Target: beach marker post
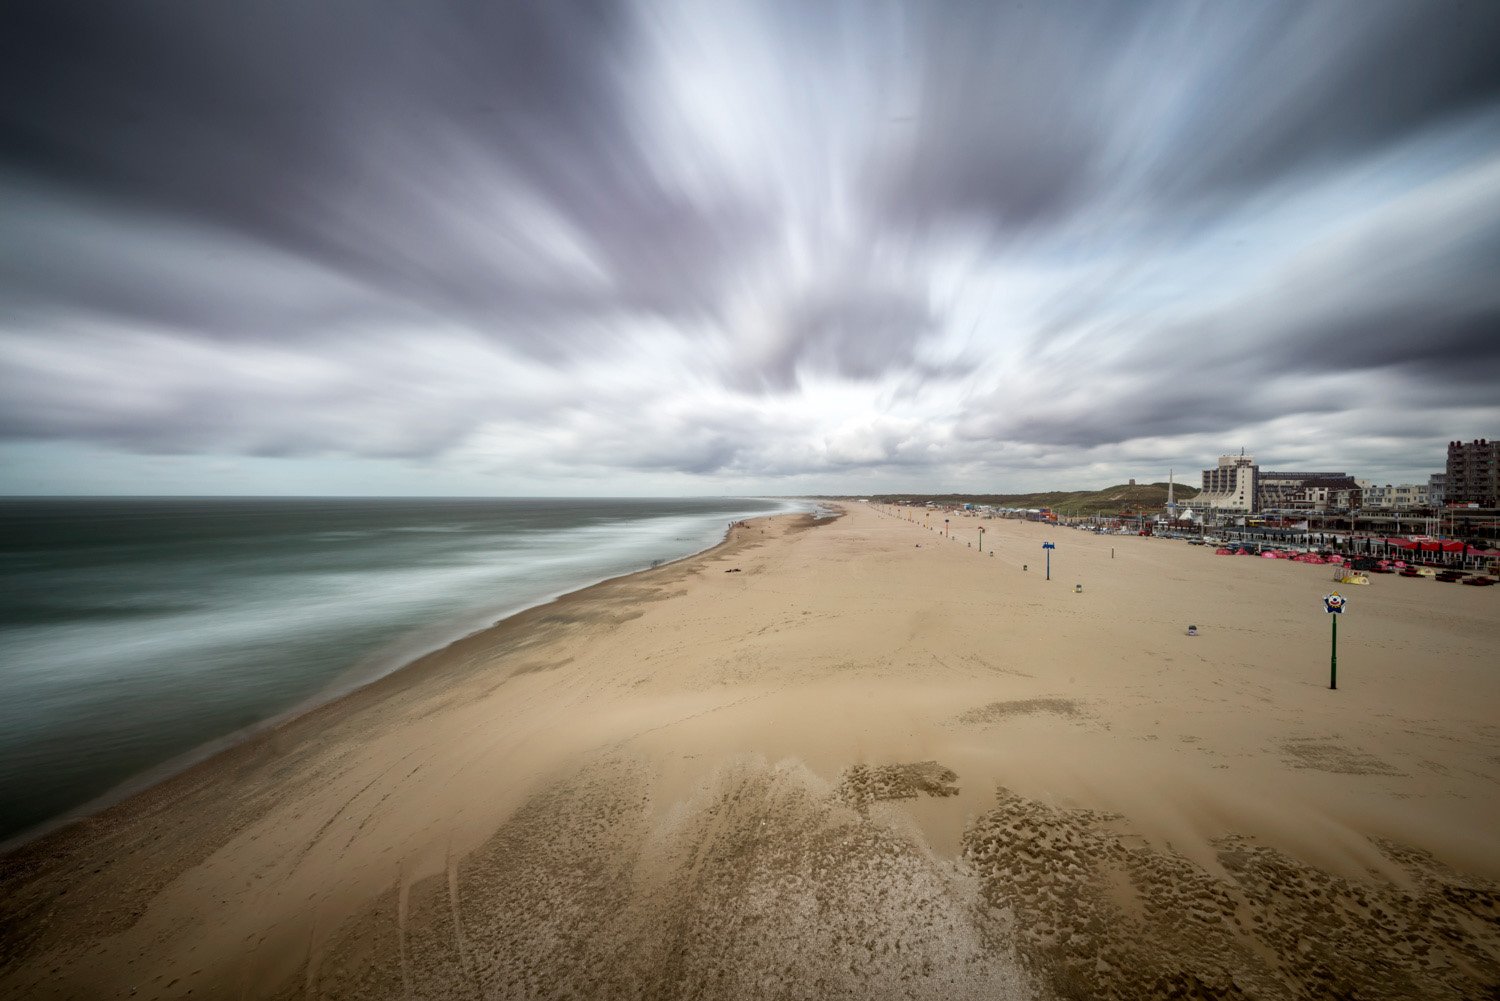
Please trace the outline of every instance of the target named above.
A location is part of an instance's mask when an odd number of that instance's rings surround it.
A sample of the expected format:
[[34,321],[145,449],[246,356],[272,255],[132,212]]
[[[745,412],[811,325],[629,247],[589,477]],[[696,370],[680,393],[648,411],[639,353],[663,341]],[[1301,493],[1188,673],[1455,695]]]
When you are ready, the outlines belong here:
[[1050,581],[1050,559],[1051,551],[1055,549],[1055,544],[1048,542],[1044,542],[1042,547],[1046,555],[1046,580]]
[[949,519],[945,518],[944,521],[944,533],[945,537],[949,537]]
[[983,553],[983,544],[985,528],[981,525],[978,530],[979,534],[979,543],[978,547],[980,552]]
[[1337,648],[1337,625],[1338,617],[1343,613],[1348,601],[1335,591],[1324,597],[1325,612],[1331,616],[1331,631],[1330,690],[1336,690]]

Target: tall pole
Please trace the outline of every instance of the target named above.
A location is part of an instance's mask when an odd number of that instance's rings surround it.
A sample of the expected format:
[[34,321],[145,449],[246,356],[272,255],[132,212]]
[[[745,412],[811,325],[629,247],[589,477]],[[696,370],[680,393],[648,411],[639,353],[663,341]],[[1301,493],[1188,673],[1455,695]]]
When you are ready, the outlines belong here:
[[1330,690],[1336,690],[1337,652],[1337,622],[1340,616],[1337,613],[1329,616],[1332,623],[1332,639],[1331,654],[1330,677]]
[[1046,580],[1050,581],[1050,557],[1051,549],[1046,549]]

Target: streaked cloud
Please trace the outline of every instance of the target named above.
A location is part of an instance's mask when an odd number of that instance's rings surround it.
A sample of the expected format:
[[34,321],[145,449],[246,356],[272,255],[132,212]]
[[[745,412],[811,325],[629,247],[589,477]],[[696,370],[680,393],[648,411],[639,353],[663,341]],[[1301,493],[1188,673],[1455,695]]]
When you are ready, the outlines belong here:
[[1493,277],[1500,244],[1500,7],[1460,2],[1055,5],[641,3],[110,5],[84,17],[64,3],[10,5],[0,26],[0,445],[20,489],[78,489],[94,463],[100,490],[139,490],[172,461],[172,483],[238,490],[244,462],[266,471],[263,489],[386,489],[404,468],[426,492],[699,492],[1059,486],[1194,467],[1243,444],[1275,466],[1335,466],[1382,479],[1438,470],[1446,440],[1500,432],[1500,295]]

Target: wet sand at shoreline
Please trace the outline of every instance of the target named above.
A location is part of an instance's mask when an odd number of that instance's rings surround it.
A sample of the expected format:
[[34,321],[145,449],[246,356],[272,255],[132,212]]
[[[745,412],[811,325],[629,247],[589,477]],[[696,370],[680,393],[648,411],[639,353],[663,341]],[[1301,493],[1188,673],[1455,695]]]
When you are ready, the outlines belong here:
[[[521,614],[0,860],[0,996],[9,997],[1269,997],[1475,997],[1500,985],[1500,607],[1490,590],[1384,577],[1357,589],[1340,626],[1340,691],[1328,692],[1328,568],[1219,556],[1177,542],[1087,535],[1018,522],[954,519],[955,540],[856,503],[827,525],[799,515],[754,520],[703,556],[594,587]],[[1042,580],[1042,539],[1056,541],[1052,582]]]

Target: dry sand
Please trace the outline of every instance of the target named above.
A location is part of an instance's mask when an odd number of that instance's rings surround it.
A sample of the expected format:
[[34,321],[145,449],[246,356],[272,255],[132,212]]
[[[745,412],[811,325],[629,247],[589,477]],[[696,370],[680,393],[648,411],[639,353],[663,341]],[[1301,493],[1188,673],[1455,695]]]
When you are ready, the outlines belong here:
[[[1500,996],[1500,593],[1388,576],[1356,589],[1340,630],[1340,690],[1328,691],[1328,568],[1214,555],[1175,541],[1097,537],[1021,523],[956,519],[956,541],[857,504],[841,520],[816,526],[798,515],[753,522],[708,555],[592,588],[518,616],[0,861],[0,996],[21,998],[1038,997],[1472,998]],[[1052,582],[1043,581],[1041,541],[1056,540]]]

